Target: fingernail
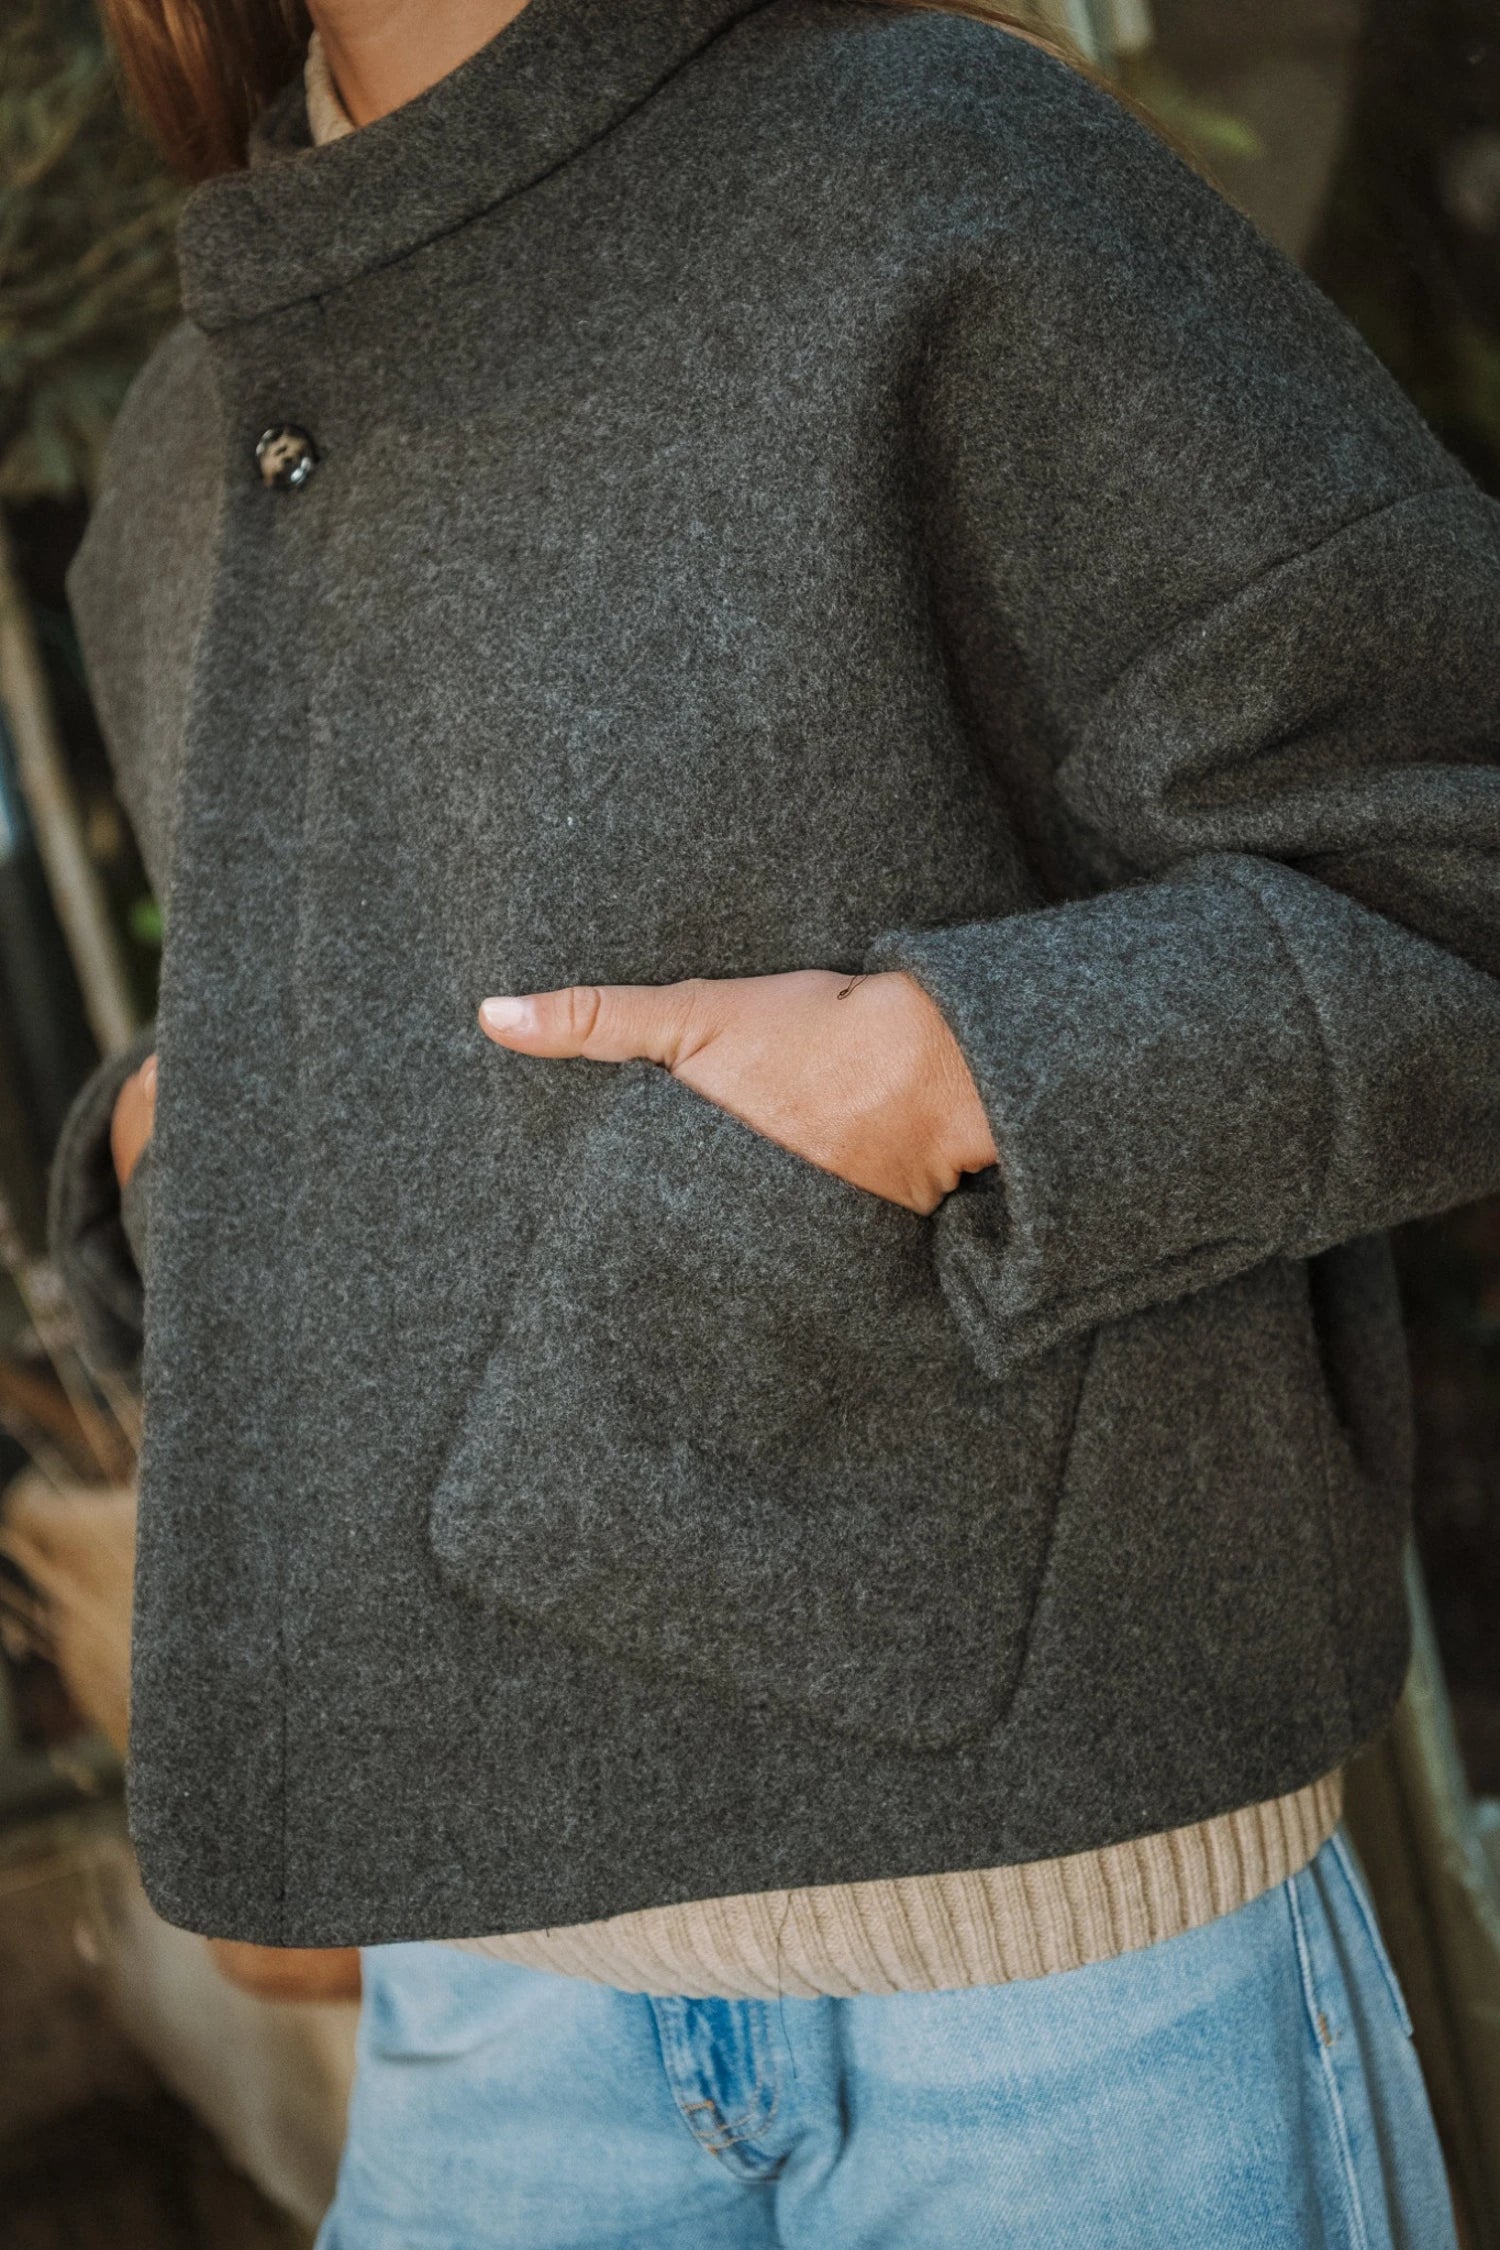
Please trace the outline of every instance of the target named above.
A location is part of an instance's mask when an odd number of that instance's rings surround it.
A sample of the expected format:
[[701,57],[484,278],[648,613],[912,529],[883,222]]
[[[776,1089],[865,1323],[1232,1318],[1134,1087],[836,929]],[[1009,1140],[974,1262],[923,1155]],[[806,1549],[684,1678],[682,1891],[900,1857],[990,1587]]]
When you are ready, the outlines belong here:
[[503,996],[484,999],[479,1011],[481,1021],[486,1029],[495,1031],[519,1029],[528,1025],[532,1017],[531,1003],[526,999]]
[[157,1077],[157,1058],[154,1054],[148,1058],[144,1069],[142,1081],[144,1087],[148,1090],[154,1090]]

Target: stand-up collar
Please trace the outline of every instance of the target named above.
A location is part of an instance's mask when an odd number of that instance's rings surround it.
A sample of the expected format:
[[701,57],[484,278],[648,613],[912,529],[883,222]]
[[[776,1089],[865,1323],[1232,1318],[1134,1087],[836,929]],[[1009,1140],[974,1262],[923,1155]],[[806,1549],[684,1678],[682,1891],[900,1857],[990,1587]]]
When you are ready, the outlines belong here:
[[209,331],[340,286],[527,187],[608,129],[724,29],[768,0],[530,0],[518,16],[464,63],[411,101],[339,140],[312,145],[301,73],[263,110],[251,131],[248,168],[204,183],[189,197],[180,220],[178,242],[185,311]]

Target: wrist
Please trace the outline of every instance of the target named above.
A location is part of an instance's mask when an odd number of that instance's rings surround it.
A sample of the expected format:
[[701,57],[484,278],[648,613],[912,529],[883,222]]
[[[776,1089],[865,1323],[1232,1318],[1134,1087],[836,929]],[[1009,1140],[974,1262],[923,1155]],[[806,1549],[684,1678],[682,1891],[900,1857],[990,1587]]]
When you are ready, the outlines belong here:
[[948,1060],[948,1096],[946,1107],[950,1137],[949,1156],[957,1172],[974,1173],[999,1163],[999,1153],[993,1130],[978,1088],[958,1042],[945,1022],[943,1028]]
[[983,1170],[999,1161],[997,1145],[978,1087],[959,1043],[939,1006],[908,971],[886,972],[907,989],[917,1034],[915,1067],[921,1103],[930,1125],[931,1139],[941,1170],[952,1175]]

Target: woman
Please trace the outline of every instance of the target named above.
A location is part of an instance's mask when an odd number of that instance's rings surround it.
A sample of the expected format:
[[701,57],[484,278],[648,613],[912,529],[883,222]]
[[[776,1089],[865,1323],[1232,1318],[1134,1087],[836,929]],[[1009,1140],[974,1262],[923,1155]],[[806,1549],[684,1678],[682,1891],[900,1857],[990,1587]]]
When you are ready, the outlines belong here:
[[[1410,1473],[1403,1348],[1383,1229],[1497,1186],[1500,518],[1327,303],[1167,148],[1063,58],[994,24],[849,0],[321,0],[314,49],[293,9],[205,7],[113,0],[115,36],[164,138],[204,175],[180,227],[186,316],[136,384],[70,589],[118,776],[167,915],[149,1174],[130,1171],[150,1099],[127,1091],[113,1132],[148,1269],[131,1815],[148,1890],[169,1919],[252,1944],[368,1946],[363,2070],[327,2246],[483,2245],[1444,2244],[1452,2222],[1402,2006],[1338,1827],[1340,1767],[1390,1713],[1408,1655],[1399,1572]],[[137,1051],[95,1076],[59,1167],[54,1226],[103,1356],[132,1351],[135,1274],[104,1177],[113,1103]]]

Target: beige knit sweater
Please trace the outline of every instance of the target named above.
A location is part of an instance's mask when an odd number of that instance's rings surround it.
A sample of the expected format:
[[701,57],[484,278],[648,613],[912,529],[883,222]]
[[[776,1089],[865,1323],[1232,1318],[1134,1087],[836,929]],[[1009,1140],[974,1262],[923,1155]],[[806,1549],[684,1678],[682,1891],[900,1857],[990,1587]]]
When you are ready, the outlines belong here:
[[[1191,1826],[1072,1856],[1003,1867],[806,1888],[655,1907],[566,1928],[446,1941],[482,1955],[632,1990],[700,1997],[846,1996],[947,1989],[1041,1976],[1110,1957],[1186,1931],[1240,1907],[1306,1865],[1337,1824],[1341,1812],[1342,1776],[1333,1772],[1295,1793]],[[319,145],[354,130],[314,33],[304,73],[310,129]]]

